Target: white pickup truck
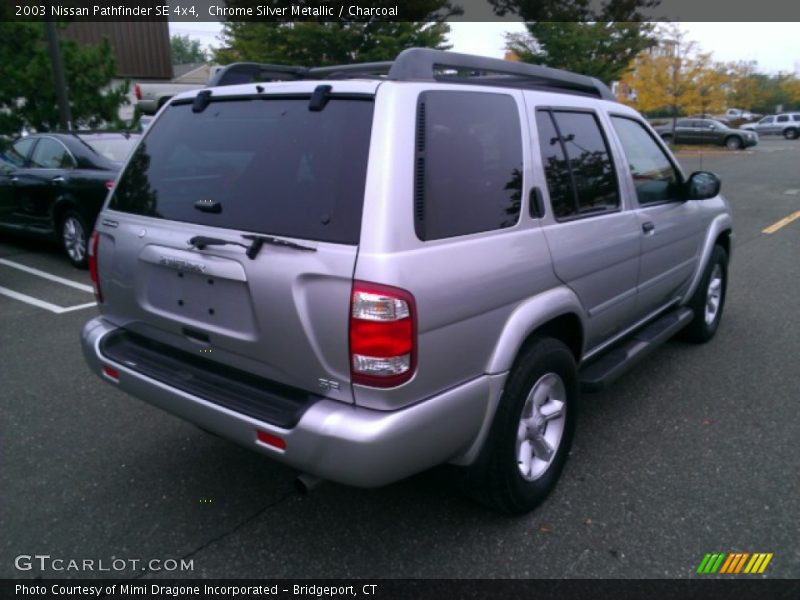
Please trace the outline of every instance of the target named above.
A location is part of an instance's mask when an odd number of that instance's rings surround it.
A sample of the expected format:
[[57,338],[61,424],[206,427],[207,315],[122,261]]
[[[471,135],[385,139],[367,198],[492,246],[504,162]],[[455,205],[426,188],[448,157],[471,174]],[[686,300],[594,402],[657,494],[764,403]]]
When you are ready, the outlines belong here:
[[211,66],[209,73],[209,78],[205,85],[194,82],[189,83],[175,82],[139,82],[134,85],[134,94],[137,100],[137,104],[142,114],[149,115],[154,115],[169,99],[178,94],[183,92],[201,88],[209,84],[214,79],[216,74],[221,68],[220,66]]
[[171,82],[161,83],[147,83],[143,82],[134,84],[134,93],[137,100],[137,104],[142,114],[149,115],[155,114],[170,98],[182,92],[197,89],[204,86],[193,83],[175,83]]

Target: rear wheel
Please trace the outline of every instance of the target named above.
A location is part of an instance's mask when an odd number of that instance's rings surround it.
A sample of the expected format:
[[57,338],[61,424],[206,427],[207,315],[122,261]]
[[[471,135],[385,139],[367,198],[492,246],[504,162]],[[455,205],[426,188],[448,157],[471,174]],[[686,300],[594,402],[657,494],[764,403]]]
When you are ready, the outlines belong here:
[[798,136],[798,130],[796,129],[787,129],[784,133],[784,137],[791,140],[796,139]]
[[741,139],[735,136],[730,136],[725,141],[725,146],[730,150],[738,150],[742,148],[742,143]]
[[689,341],[696,343],[705,343],[713,338],[718,328],[722,316],[726,295],[728,258],[725,250],[717,244],[712,252],[711,256],[700,283],[688,305],[694,312],[693,319],[683,332],[683,337]]
[[510,375],[486,442],[475,464],[467,468],[462,481],[466,492],[481,502],[511,514],[523,514],[535,508],[554,488],[567,458],[576,422],[578,388],[575,359],[568,347],[560,341],[550,338],[537,338],[518,360]]
[[62,217],[60,231],[62,246],[69,260],[75,267],[82,268],[86,268],[88,260],[88,247],[89,233],[82,217],[76,211],[67,211]]

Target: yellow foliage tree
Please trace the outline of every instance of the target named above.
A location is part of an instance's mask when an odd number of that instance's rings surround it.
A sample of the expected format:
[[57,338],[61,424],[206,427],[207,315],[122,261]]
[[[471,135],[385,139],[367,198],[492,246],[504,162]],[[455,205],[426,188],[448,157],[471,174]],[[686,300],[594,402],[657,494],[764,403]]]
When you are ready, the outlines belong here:
[[769,90],[764,84],[764,76],[757,71],[757,61],[740,61],[727,64],[727,69],[730,80],[727,96],[729,106],[751,111],[767,102],[770,94]]
[[674,24],[659,30],[659,42],[657,46],[638,55],[631,70],[622,77],[621,87],[630,91],[624,102],[643,112],[668,110],[673,117],[696,112],[711,113],[723,111],[725,107],[725,91],[728,79],[723,69],[712,62],[711,55],[699,52],[696,42],[685,39],[687,35]]

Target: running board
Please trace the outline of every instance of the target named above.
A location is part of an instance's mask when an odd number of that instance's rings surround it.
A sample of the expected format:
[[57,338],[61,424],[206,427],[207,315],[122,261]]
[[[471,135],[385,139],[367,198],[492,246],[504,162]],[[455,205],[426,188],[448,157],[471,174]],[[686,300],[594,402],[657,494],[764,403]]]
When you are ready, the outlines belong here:
[[579,378],[582,390],[588,392],[600,391],[608,386],[657,348],[672,337],[692,320],[693,311],[685,306],[670,311],[636,332],[630,337],[597,358],[593,359],[580,369]]

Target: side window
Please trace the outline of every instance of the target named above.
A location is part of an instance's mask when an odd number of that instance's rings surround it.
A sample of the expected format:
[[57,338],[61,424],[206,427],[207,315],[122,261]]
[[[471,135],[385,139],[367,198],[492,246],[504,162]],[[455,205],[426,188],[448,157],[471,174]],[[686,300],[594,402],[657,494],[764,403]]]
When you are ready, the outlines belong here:
[[576,214],[576,207],[575,194],[570,170],[562,142],[556,130],[549,111],[537,111],[536,115],[540,149],[551,203],[554,214],[557,219],[567,218]]
[[6,156],[12,164],[18,167],[25,167],[27,156],[36,140],[33,138],[25,138],[14,144],[11,149],[7,152]]
[[777,117],[777,122],[781,123],[790,121],[788,115],[782,115]]
[[[597,212],[603,212],[619,208],[619,194],[610,153],[596,117],[590,113],[557,110],[549,112],[555,126],[556,136],[548,135],[547,128],[539,134],[539,143],[545,165],[545,173],[553,202],[553,211],[557,218],[561,218]],[[559,187],[564,180],[563,169],[556,168],[551,170],[551,166],[548,162],[548,154],[552,156],[552,141],[554,137],[561,146],[561,155],[566,157],[567,169],[574,190],[572,206],[564,205],[563,196]],[[537,122],[541,123],[544,116],[544,110],[537,114]]]
[[640,205],[667,201],[679,198],[680,179],[679,175],[669,159],[641,123],[631,119],[622,117],[612,117],[612,122],[623,147]]
[[414,208],[416,233],[420,240],[432,240],[510,227],[517,223],[520,215],[523,165],[521,131],[517,106],[512,95],[439,91],[421,93],[418,107],[415,164],[415,183]]
[[64,168],[72,168],[74,165],[73,160],[63,145],[53,139],[47,138],[42,138],[36,147],[31,158],[31,166],[37,168],[47,168],[51,169]]
[[769,124],[773,122],[774,117],[766,117],[759,121],[760,124]]

